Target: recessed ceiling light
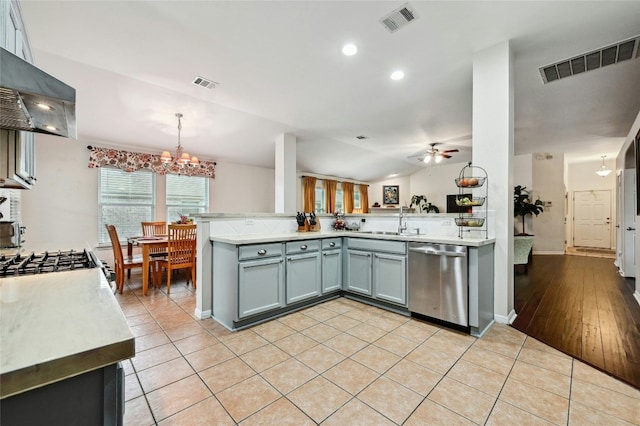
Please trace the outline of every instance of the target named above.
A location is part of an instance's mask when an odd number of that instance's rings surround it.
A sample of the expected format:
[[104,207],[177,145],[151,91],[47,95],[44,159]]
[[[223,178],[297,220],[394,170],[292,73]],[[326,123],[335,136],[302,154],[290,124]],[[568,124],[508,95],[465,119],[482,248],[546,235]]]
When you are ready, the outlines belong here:
[[55,127],[50,125],[46,125],[45,128],[51,131],[57,131],[59,130]]
[[352,56],[356,54],[358,49],[356,45],[350,43],[345,45],[344,45],[342,49],[342,53],[347,56]]
[[398,176],[398,173],[393,173],[388,175],[389,178],[396,177]]
[[404,72],[400,70],[397,70],[393,72],[390,77],[393,80],[400,80],[404,78]]

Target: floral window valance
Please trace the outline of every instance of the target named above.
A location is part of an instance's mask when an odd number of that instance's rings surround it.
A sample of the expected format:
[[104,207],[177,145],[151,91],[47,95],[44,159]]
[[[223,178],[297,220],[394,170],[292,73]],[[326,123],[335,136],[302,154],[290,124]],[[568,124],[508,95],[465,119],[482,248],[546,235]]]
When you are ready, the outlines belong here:
[[203,176],[211,178],[215,178],[215,162],[201,160],[199,165],[194,166],[188,165],[183,166],[175,162],[166,164],[162,162],[159,155],[131,152],[107,148],[95,147],[90,146],[89,168],[95,168],[107,166],[118,168],[129,172],[133,172],[139,170],[148,170],[160,174],[173,174],[191,176]]

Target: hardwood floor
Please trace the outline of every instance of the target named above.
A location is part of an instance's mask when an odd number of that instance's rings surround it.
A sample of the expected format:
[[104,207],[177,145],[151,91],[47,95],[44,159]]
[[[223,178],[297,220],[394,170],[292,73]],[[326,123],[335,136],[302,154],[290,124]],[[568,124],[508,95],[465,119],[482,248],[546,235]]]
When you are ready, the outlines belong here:
[[592,257],[561,255],[535,255],[525,275],[520,267],[516,269],[514,281],[515,289],[515,309],[518,316],[511,326],[561,351],[585,362],[640,389],[640,306],[633,296],[635,280],[618,276],[612,259]]

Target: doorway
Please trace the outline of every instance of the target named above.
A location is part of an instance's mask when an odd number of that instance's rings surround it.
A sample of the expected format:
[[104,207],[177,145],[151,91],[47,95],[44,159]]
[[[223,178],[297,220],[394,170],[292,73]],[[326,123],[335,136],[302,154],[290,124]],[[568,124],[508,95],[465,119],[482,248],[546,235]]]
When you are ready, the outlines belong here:
[[611,190],[591,190],[589,191],[575,191],[573,196],[574,210],[574,219],[573,246],[611,249]]

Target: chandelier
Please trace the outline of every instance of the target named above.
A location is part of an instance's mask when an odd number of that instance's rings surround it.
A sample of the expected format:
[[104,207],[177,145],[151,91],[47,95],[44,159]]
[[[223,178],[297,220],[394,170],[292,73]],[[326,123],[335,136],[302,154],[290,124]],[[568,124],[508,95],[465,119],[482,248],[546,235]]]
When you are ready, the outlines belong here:
[[181,119],[184,115],[180,113],[176,113],[175,115],[178,119],[178,143],[176,147],[175,155],[173,157],[169,151],[163,151],[160,158],[163,163],[167,164],[172,163],[176,163],[182,167],[188,165],[192,166],[196,166],[200,164],[199,159],[195,156],[191,157],[188,153],[183,151],[181,144],[180,137],[182,127],[181,123]]
[[602,160],[602,164],[598,170],[595,173],[602,177],[605,177],[611,173],[611,171],[605,164],[605,159],[606,155],[602,155],[604,156],[601,156]]

